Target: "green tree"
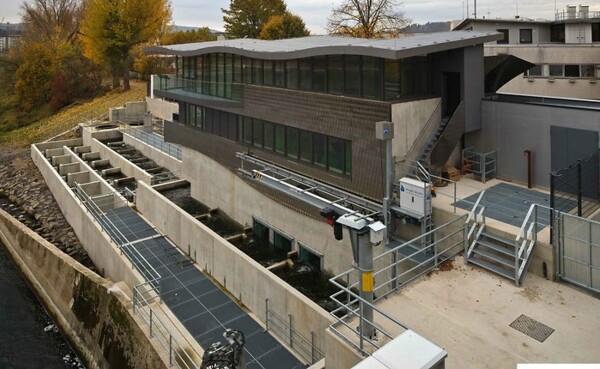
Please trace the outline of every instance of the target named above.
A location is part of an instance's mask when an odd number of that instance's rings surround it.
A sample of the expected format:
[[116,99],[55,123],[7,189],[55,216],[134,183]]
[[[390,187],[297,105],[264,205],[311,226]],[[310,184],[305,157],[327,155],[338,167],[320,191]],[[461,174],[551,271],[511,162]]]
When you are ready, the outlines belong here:
[[361,38],[379,38],[396,37],[405,32],[406,27],[410,24],[410,20],[407,18],[402,10],[402,4],[396,0],[343,0],[339,6],[333,9],[331,16],[328,19],[327,29],[330,34],[338,34]]
[[229,9],[222,9],[225,26],[224,27],[229,37],[234,38],[258,38],[263,27],[272,15],[283,15],[287,10],[286,3],[282,0],[231,0]]
[[300,17],[289,12],[287,12],[282,15],[277,15],[271,16],[267,22],[263,27],[260,34],[260,39],[271,40],[308,36],[310,33],[307,29],[304,22]]
[[211,33],[211,30],[207,27],[203,27],[196,30],[180,31],[176,31],[168,32],[163,35],[160,40],[160,44],[165,45],[169,45],[190,43],[210,41],[214,41],[217,40],[217,36]]
[[84,9],[84,16],[81,26],[81,32],[85,55],[89,58],[108,67],[113,72],[113,85],[118,85],[118,72],[122,73],[124,90],[130,89],[129,72],[132,62],[133,51],[136,46],[152,41],[156,41],[161,33],[165,30],[171,18],[171,9],[168,0],[88,0]]

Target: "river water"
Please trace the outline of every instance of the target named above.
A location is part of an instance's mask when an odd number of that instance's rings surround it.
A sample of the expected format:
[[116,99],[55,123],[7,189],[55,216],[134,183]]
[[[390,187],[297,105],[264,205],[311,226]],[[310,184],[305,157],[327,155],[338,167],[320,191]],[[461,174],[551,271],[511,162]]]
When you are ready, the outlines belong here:
[[45,369],[84,368],[66,341],[51,320],[16,267],[3,245],[0,242],[0,369]]

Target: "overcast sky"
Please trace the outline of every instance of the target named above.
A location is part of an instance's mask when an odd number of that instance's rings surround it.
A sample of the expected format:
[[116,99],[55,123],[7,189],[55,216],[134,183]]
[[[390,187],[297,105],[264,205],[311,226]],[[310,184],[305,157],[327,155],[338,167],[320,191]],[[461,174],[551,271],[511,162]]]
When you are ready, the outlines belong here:
[[[557,0],[479,0],[477,9],[478,17],[495,18],[512,18],[519,13],[520,17],[553,19],[555,5],[560,10],[564,10],[567,4],[576,2]],[[173,20],[175,24],[185,26],[207,26],[214,29],[222,30],[223,28],[221,8],[229,6],[229,0],[172,0],[173,10]],[[467,0],[404,0],[404,10],[407,16],[417,23],[463,19],[466,15]],[[325,33],[324,26],[333,6],[339,4],[342,0],[287,0],[288,8],[303,18],[311,32],[317,34]],[[20,5],[24,0],[0,0],[2,4],[0,8],[0,18],[4,17],[4,22],[18,22],[20,18]],[[591,9],[600,11],[600,5],[594,5],[594,1],[590,1]],[[470,13],[473,13],[473,0],[468,0]]]

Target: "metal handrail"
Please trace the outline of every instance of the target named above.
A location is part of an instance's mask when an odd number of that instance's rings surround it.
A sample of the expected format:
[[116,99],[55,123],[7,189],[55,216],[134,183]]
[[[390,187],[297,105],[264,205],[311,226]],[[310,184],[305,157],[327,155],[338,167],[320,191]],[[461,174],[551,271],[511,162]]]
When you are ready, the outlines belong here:
[[141,127],[136,127],[122,130],[121,132],[139,140],[144,143],[155,148],[168,155],[178,160],[182,160],[182,149],[179,145],[168,142],[166,142],[156,134],[151,132],[147,132],[147,130],[151,130],[151,128]]
[[[435,123],[437,125],[441,124],[439,120],[434,119],[439,111],[441,110],[441,101],[440,101],[422,129],[419,135],[413,142],[410,148],[406,153],[402,161],[415,161],[421,153],[421,149],[426,143],[434,132],[431,126]],[[416,155],[413,153],[416,152]]]
[[466,224],[467,222],[468,224],[475,214],[475,213],[480,205],[479,205],[485,193],[485,190],[484,190],[480,192],[480,194],[471,211],[470,211],[466,220]]
[[540,205],[534,203],[530,206],[529,210],[515,239],[515,280],[518,286],[526,264],[530,256],[531,251],[537,240],[538,224],[538,208]]

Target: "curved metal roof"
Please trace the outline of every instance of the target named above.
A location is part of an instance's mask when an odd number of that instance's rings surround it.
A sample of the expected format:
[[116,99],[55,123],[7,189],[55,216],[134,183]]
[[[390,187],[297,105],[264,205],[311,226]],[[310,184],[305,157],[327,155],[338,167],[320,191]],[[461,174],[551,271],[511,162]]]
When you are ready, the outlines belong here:
[[271,60],[281,60],[330,55],[358,55],[378,57],[390,59],[399,59],[453,49],[472,46],[498,40],[504,37],[499,33],[487,33],[468,31],[455,31],[451,32],[432,33],[393,39],[365,39],[335,36],[313,36],[270,41],[253,39],[238,39],[164,46],[154,46],[145,49],[146,53],[185,56],[195,56],[212,53],[230,53],[255,58]]

